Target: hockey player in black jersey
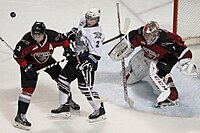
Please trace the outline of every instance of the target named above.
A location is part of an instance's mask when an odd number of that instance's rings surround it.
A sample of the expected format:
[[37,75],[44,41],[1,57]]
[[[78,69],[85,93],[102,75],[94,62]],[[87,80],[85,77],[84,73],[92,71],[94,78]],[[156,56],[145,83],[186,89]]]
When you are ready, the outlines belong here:
[[[32,95],[35,90],[38,78],[38,74],[37,71],[51,64],[56,62],[56,61],[52,56],[53,53],[55,48],[58,47],[62,46],[66,52],[67,51],[69,50],[69,42],[65,35],[49,29],[46,29],[45,24],[42,22],[38,22],[36,21],[33,25],[31,29],[31,32],[26,33],[23,37],[17,44],[14,50],[14,54],[13,56],[15,60],[16,60],[20,67],[22,92],[19,96],[18,103],[17,115],[15,118],[15,122],[14,126],[20,128],[27,130],[29,130],[31,126],[31,123],[27,120],[26,116],[28,108],[30,104]],[[59,76],[61,70],[61,66],[60,65],[56,65],[54,66],[46,69],[45,72],[49,74],[53,80],[58,81],[58,74]],[[71,108],[77,107],[74,109],[80,109],[79,105],[77,105],[72,99],[70,94],[69,100],[70,102],[69,104]]]

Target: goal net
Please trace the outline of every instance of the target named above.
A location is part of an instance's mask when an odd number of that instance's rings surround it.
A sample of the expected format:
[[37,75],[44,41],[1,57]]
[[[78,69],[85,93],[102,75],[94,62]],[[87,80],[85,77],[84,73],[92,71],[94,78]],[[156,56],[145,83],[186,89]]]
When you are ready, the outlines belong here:
[[174,0],[174,7],[173,26],[173,32],[178,34],[182,37],[185,42],[185,43],[191,50],[193,54],[193,60],[200,68],[200,0]]
[[174,10],[173,27],[173,32],[178,34],[181,36],[182,36],[186,43],[186,45],[193,45],[200,44],[200,7],[200,0],[174,0]]

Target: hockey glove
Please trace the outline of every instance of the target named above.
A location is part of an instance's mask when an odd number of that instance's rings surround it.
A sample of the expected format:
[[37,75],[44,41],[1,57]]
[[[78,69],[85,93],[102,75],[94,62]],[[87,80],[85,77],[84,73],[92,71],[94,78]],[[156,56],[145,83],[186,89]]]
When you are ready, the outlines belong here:
[[74,53],[70,47],[66,47],[64,50],[63,56],[64,56],[69,60],[73,59],[75,56],[75,51]]
[[181,59],[179,62],[179,63],[177,67],[180,71],[187,75],[189,75],[198,76],[200,72],[199,73],[199,69],[197,65],[190,60],[192,59],[186,58],[185,59]]
[[73,27],[72,30],[65,34],[67,34],[67,37],[70,42],[74,42],[75,41],[76,33],[78,29],[79,28]]
[[30,65],[26,65],[23,69],[24,69],[24,71],[29,79],[36,79],[38,75],[34,68],[33,68],[32,64],[28,64]]
[[77,69],[79,69],[81,71],[91,71],[92,70],[92,66],[91,62],[90,62],[87,60],[86,60],[82,63],[77,65]]

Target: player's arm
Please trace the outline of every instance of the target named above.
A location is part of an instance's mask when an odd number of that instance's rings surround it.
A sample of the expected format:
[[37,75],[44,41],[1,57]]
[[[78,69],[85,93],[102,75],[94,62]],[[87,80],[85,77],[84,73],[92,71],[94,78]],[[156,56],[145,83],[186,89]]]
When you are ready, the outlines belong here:
[[25,58],[23,58],[27,55],[28,51],[27,43],[30,43],[27,41],[22,39],[22,40],[19,41],[16,46],[14,50],[13,49],[14,52],[13,57],[20,66],[21,67],[23,67],[27,65],[27,62]]
[[34,68],[33,69],[33,65],[32,64],[28,64],[26,59],[25,58],[25,57],[28,53],[29,55],[30,49],[32,49],[29,43],[29,41],[25,40],[21,39],[23,40],[20,40],[20,42],[18,42],[14,50],[13,58],[15,59],[21,68],[26,74],[29,79],[36,79],[38,75]]

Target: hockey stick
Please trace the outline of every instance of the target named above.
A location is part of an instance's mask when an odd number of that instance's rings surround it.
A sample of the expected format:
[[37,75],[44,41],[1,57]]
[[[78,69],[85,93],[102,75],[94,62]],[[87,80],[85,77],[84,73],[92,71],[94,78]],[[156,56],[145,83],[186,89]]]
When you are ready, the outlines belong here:
[[[94,97],[90,89],[91,87],[89,82],[88,79],[87,79],[85,74],[83,70],[81,70],[81,72],[83,76],[85,82],[86,84],[86,88],[87,86],[90,95],[93,101],[99,102],[100,103],[105,102],[108,100],[106,99],[99,99]],[[80,60],[77,53],[76,47],[74,43],[75,42],[69,42],[71,43],[73,48],[75,52],[75,54],[78,64],[81,64]]]
[[[130,108],[133,108],[134,101],[133,100],[129,98],[128,94],[127,85],[126,73],[125,66],[125,62],[124,57],[121,61],[122,70],[123,74],[123,81],[124,93],[124,97],[125,101],[129,104]],[[117,8],[117,12],[118,24],[119,34],[121,34],[121,24],[120,20],[119,7],[119,3],[116,3]],[[126,27],[125,25],[124,32],[127,32],[130,22],[130,19],[126,18],[125,23]],[[120,40],[122,39],[121,37]]]
[[13,50],[9,44],[0,36],[0,40],[5,44],[6,44],[7,48],[8,47],[12,52]]
[[120,34],[104,42],[103,41],[103,45],[117,39],[125,35],[126,34]]
[[62,63],[68,60],[69,59],[65,58],[63,59],[58,61],[47,66],[43,68],[38,70],[37,72],[40,72],[52,67],[53,67],[60,64],[61,63]]
[[122,31],[123,33],[120,32],[120,34],[112,38],[107,40],[108,41],[103,42],[103,45],[117,39],[122,37],[126,34],[122,34],[125,33],[128,31],[128,28],[130,24],[130,19],[129,18],[125,18],[125,22],[124,27]]
[[[65,59],[67,58],[63,59],[54,63],[47,66],[37,71],[39,72],[47,69],[48,68],[54,67],[55,66],[61,63],[62,63],[68,59]],[[0,40],[5,44],[6,44],[7,48],[8,47],[12,52],[13,50],[9,44],[0,36]]]

